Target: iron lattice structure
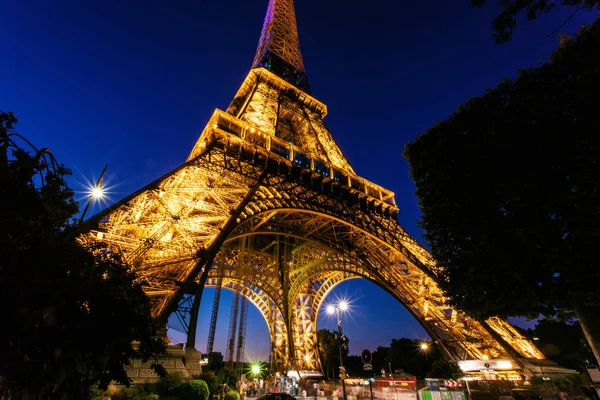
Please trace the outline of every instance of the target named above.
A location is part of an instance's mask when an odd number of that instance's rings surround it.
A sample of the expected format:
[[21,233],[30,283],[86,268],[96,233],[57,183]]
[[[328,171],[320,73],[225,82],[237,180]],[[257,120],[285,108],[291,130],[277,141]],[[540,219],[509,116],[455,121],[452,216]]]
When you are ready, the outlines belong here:
[[[503,320],[495,318],[480,322],[449,306],[435,279],[440,268],[427,251],[403,230],[396,220],[398,211],[392,192],[357,175],[344,156],[323,121],[328,108],[308,93],[299,46],[292,0],[270,0],[269,6],[254,65],[226,111],[216,110],[184,164],[92,218],[88,223],[96,226],[82,238],[86,241],[100,241],[135,267],[151,301],[154,317],[166,319],[185,295],[197,293],[197,287],[218,286],[238,293],[258,308],[268,325],[271,339],[271,362],[274,369],[321,370],[317,349],[316,321],[326,296],[335,285],[347,279],[364,278],[374,282],[403,304],[451,359],[512,358],[544,358],[537,349]],[[279,57],[282,63],[264,63]]]

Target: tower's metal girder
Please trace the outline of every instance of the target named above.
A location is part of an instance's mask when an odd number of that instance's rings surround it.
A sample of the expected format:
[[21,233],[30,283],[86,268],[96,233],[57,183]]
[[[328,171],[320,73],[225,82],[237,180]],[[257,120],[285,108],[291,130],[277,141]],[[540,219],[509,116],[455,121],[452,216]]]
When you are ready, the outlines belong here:
[[[337,170],[326,162],[305,154],[291,145],[286,146],[287,154],[276,153],[268,145],[284,146],[274,137],[250,136],[251,126],[224,113],[216,112],[202,136],[201,152],[182,167],[110,209],[97,219],[103,219],[100,228],[85,235],[87,240],[102,241],[136,267],[151,299],[155,316],[164,315],[167,305],[179,299],[186,291],[185,285],[200,257],[197,250],[208,251],[218,235],[225,235],[229,242],[248,236],[282,235],[292,237],[299,243],[307,240],[313,243],[291,253],[290,262],[298,262],[288,271],[289,285],[287,299],[272,298],[284,320],[295,321],[306,329],[308,319],[315,321],[316,309],[306,312],[307,305],[313,306],[303,288],[320,273],[348,272],[375,282],[403,303],[435,339],[444,344],[451,358],[479,358],[485,354],[492,357],[508,356],[505,343],[500,343],[491,335],[496,334],[512,345],[519,354],[526,357],[541,357],[532,345],[502,322],[495,321],[487,327],[450,308],[435,283],[435,274],[438,267],[426,251],[399,226],[395,219],[397,211],[387,191],[349,172]],[[235,269],[239,280],[275,286],[277,273],[270,271],[277,263],[269,264],[249,263],[255,270]],[[290,351],[289,340],[276,340],[276,348],[284,344],[289,350],[276,349],[284,358]],[[236,248],[225,245],[217,255],[215,263]],[[333,174],[327,176],[315,169],[318,162],[325,164]],[[296,161],[299,154],[309,158],[308,168]],[[294,350],[294,356],[282,363],[302,363]],[[313,342],[309,338],[296,341],[301,345]],[[280,326],[287,335],[299,335]],[[231,221],[233,210],[237,210],[235,221]],[[235,278],[226,271],[224,277]]]
[[316,352],[316,323],[320,306],[329,290],[342,280],[361,277],[376,283],[402,303],[442,347],[449,358],[514,357],[543,358],[539,350],[498,317],[479,322],[448,305],[435,280],[441,268],[423,248],[400,227],[393,193],[357,175],[337,145],[323,120],[327,112],[326,106],[310,95],[299,50],[292,0],[271,0],[254,66],[225,113],[216,109],[185,164],[92,218],[87,224],[94,227],[81,238],[85,242],[101,242],[135,268],[157,318],[167,319],[184,295],[195,292],[195,281],[215,286],[221,278],[222,287],[240,293],[258,308],[268,324],[272,345],[272,359],[274,368],[320,369]]

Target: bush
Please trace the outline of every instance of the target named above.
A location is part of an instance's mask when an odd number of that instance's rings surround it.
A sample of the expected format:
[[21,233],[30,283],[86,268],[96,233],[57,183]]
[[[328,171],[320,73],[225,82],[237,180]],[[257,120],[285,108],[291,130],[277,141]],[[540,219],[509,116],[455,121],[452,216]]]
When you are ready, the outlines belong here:
[[214,395],[219,394],[219,389],[221,385],[221,382],[218,376],[217,377],[213,371],[206,371],[208,372],[203,372],[199,374],[192,377],[194,379],[199,379],[205,381],[208,387],[209,395]]
[[240,400],[240,396],[238,392],[234,390],[231,390],[225,395],[224,400]]
[[170,373],[163,377],[161,377],[156,386],[157,392],[160,396],[171,395],[175,395],[178,391],[185,381],[183,375],[178,372],[174,373]]
[[220,382],[218,383],[222,384],[226,384],[230,387],[235,387],[235,386],[237,382],[237,376],[235,372],[230,368],[226,368],[221,370],[217,373],[217,378],[218,378]]
[[125,389],[122,391],[111,396],[112,400],[156,400],[160,397],[156,393],[156,385],[152,384],[146,384],[144,385],[138,386]]
[[180,400],[208,400],[209,396],[209,389],[207,384],[204,380],[194,379],[186,382],[181,385],[178,391],[179,397]]

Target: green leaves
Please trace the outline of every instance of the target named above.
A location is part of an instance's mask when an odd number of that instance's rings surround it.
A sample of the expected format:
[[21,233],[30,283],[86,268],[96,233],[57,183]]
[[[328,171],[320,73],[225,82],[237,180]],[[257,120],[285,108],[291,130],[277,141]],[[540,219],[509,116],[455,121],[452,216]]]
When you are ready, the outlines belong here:
[[[333,378],[337,376],[337,367],[340,365],[337,332],[325,329],[321,329],[317,331],[319,354],[321,358],[321,362],[326,376]],[[346,348],[342,349],[343,357],[347,356],[348,352],[347,343],[346,344]]]
[[600,166],[600,119],[600,22],[581,31],[577,39],[566,42],[553,54],[552,62],[520,72],[518,79],[504,81],[495,88],[459,107],[458,111],[407,145],[404,154],[410,165],[412,177],[416,184],[422,215],[421,223],[434,255],[444,267],[438,281],[456,306],[478,317],[519,315],[530,317],[555,314],[561,309],[573,310],[574,305],[582,303],[597,310],[600,305],[600,288],[592,283],[600,280],[600,263],[596,250],[600,228]]
[[[511,40],[513,32],[517,25],[517,16],[524,12],[528,21],[534,20],[541,14],[549,12],[557,5],[557,1],[547,0],[499,0],[502,11],[494,20],[492,24],[493,28],[493,32],[492,37],[499,43],[504,43]],[[559,3],[565,6],[576,6],[575,12],[582,8],[589,10],[600,7],[600,0],[561,0]],[[482,7],[488,0],[471,0],[471,4],[475,7]]]
[[[149,358],[164,347],[162,333],[150,318],[148,302],[140,286],[135,283],[135,274],[116,257],[100,248],[84,248],[77,241],[79,234],[74,216],[78,209],[72,191],[65,182],[68,170],[56,162],[48,149],[37,150],[13,131],[14,115],[0,112],[0,191],[3,205],[0,209],[0,301],[5,329],[0,330],[0,378],[3,382],[0,393],[15,397],[52,398],[81,398],[86,396],[92,384],[99,383],[103,388],[112,380],[129,384],[123,367],[132,357]],[[139,346],[133,348],[132,341],[139,341]]]

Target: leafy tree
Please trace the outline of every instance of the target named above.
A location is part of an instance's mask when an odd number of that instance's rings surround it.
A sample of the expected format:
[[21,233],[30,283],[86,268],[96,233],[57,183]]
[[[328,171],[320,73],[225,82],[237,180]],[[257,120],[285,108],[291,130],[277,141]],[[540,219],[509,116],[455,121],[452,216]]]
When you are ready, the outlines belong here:
[[185,382],[185,378],[181,372],[174,372],[166,374],[160,378],[156,385],[156,390],[158,394],[162,396],[166,396],[173,395],[178,392],[181,387]]
[[462,372],[458,365],[454,362],[450,362],[443,358],[439,358],[431,362],[429,372],[430,376],[436,378],[450,379],[454,378],[458,375],[462,374]]
[[361,356],[357,355],[349,355],[345,358],[344,365],[346,368],[348,375],[352,377],[363,377],[372,376],[372,371],[364,371]]
[[432,376],[442,378],[452,378],[452,374],[458,372],[458,366],[445,360],[437,346],[428,344],[428,348],[424,350],[421,346],[423,341],[416,339],[400,338],[402,339],[392,339],[388,353],[388,360],[394,370],[402,370],[416,376],[420,379]]
[[218,393],[221,383],[214,371],[208,371],[194,376],[193,378],[205,381],[207,385],[209,392],[212,394]]
[[237,374],[230,368],[225,368],[218,371],[217,375],[221,384],[226,384],[231,388],[235,387],[237,382]]
[[231,390],[225,394],[224,399],[225,400],[240,400],[240,395],[237,391],[233,390]]
[[[157,400],[157,395],[156,384],[151,383],[147,383],[143,385],[138,385],[128,388],[116,393],[110,395],[110,400]],[[90,397],[91,400],[105,400],[108,396],[104,394],[96,397]]]
[[433,272],[454,305],[470,313],[481,321],[493,315],[534,317],[574,311],[597,360],[600,356],[600,263],[597,250],[600,227],[600,134],[600,21],[582,30],[575,40],[565,41],[547,64],[519,72],[518,78],[504,81],[495,88],[461,106],[450,118],[438,123],[406,146],[404,154],[409,162],[422,213],[421,225],[434,256],[442,267]]
[[388,353],[389,355],[389,347],[378,346],[376,350],[372,354],[372,361],[373,369],[375,374],[379,374],[382,369],[388,371],[390,370],[388,365],[389,359]]
[[209,396],[209,389],[206,382],[202,380],[196,379],[191,380],[187,381],[182,385],[178,391],[178,399],[183,400],[208,400]]
[[[58,164],[47,149],[37,150],[13,131],[17,121],[13,114],[0,112],[0,192],[3,196],[0,211],[0,304],[3,323],[0,333],[0,397],[62,399],[86,397],[94,383],[105,389],[111,380],[126,384],[130,383],[123,367],[134,357],[148,358],[165,346],[150,316],[148,301],[139,284],[135,282],[135,274],[114,255],[97,248],[85,248],[78,243],[79,231],[74,216],[78,209],[72,191],[64,180],[70,172],[63,166]],[[30,152],[20,148],[21,144],[31,146]]]
[[[325,329],[321,329],[317,331],[317,333],[319,354],[321,358],[321,363],[324,369],[324,374],[329,378],[337,378],[339,373],[337,372],[340,364],[338,343],[335,332]],[[342,350],[342,356],[347,358],[348,352],[347,348]]]
[[582,370],[586,360],[591,360],[593,356],[578,324],[569,322],[547,319],[543,319],[537,322],[535,328],[525,330],[524,333],[530,340],[534,340],[538,347],[544,354],[548,358],[567,368],[578,370]]
[[384,347],[380,346],[372,354],[373,371],[367,375],[379,374],[379,371],[383,369],[389,372],[389,366],[391,365],[394,374],[400,371],[416,376],[420,379],[430,376],[438,378],[451,378],[460,371],[456,364],[446,361],[439,350],[436,345],[430,345],[426,351],[421,348],[422,341],[420,340],[405,338],[393,339],[389,347]]
[[391,363],[393,370],[403,370],[411,374],[416,376],[420,379],[424,379],[426,374],[429,369],[429,365],[436,357],[428,352],[434,353],[435,349],[431,348],[426,352],[421,349],[419,340],[404,338],[399,339],[392,339],[392,340],[388,354],[388,363]]
[[[524,12],[528,20],[535,20],[540,14],[550,12],[558,3],[565,6],[576,6],[575,12],[582,8],[589,10],[600,8],[600,0],[562,0],[558,1],[552,0],[499,0],[502,10],[500,14],[493,20],[493,32],[492,37],[494,37],[497,43],[504,43],[511,40],[513,32],[517,24],[517,16]],[[476,7],[482,7],[488,0],[471,0],[472,5]]]

